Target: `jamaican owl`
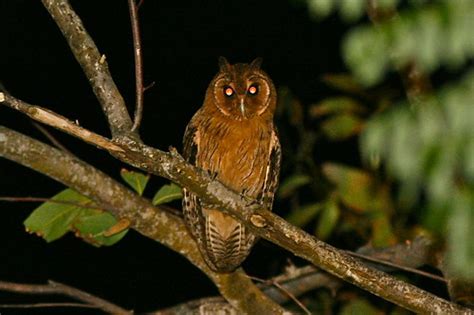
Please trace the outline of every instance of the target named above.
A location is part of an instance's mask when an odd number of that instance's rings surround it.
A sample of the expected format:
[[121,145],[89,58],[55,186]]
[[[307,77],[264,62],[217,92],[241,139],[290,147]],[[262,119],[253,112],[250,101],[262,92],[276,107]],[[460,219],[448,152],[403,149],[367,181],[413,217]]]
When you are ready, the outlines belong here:
[[[260,69],[262,59],[258,58],[249,64],[240,63],[231,65],[225,58],[219,57],[219,71],[208,86],[203,105],[192,118],[185,131],[183,155],[188,162],[212,174],[222,183],[232,190],[254,199],[261,203],[264,208],[271,209],[279,175],[281,155],[280,146],[273,120],[277,99],[276,90],[269,76]],[[186,223],[193,236],[197,241],[201,254],[211,269],[218,272],[230,272],[237,268],[247,257],[257,238],[241,223],[217,209],[210,209],[202,205],[198,197],[188,190],[184,188],[183,210]]]

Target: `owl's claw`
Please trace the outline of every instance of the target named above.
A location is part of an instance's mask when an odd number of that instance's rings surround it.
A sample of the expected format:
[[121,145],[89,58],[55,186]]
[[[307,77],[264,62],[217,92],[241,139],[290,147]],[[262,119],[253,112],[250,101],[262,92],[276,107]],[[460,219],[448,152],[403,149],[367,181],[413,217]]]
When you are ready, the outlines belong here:
[[241,198],[242,199],[246,201],[246,205],[247,207],[258,206],[262,206],[263,204],[263,203],[262,199],[257,197],[256,199],[253,198],[248,195],[248,189],[243,189],[239,194]]
[[212,170],[207,170],[208,175],[210,176],[211,180],[213,180],[213,181],[217,179],[218,175],[218,172],[210,171]]

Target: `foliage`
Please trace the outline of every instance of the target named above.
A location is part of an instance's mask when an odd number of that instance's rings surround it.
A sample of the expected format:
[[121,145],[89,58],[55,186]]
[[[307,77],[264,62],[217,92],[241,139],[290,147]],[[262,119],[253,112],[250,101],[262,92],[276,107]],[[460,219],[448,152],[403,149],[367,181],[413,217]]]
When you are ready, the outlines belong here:
[[182,191],[180,187],[173,183],[168,184],[170,185],[164,185],[158,190],[153,199],[152,204],[157,205],[171,202],[172,201],[182,199],[183,195],[182,196]]
[[[474,98],[474,69],[471,64],[474,53],[474,2],[469,0],[412,1],[400,2],[395,0],[375,1],[384,18],[368,23],[364,16],[372,9],[365,0],[345,1],[305,0],[310,14],[319,20],[337,11],[344,20],[352,23],[364,21],[351,27],[342,44],[342,54],[351,74],[325,74],[321,80],[336,93],[311,105],[302,104],[285,88],[280,89],[278,120],[284,122],[280,132],[285,150],[283,178],[279,198],[290,209],[286,217],[290,221],[339,246],[361,246],[365,241],[375,246],[386,246],[422,230],[431,232],[447,245],[447,262],[451,272],[461,279],[472,281],[474,277],[474,246],[473,242],[474,210]],[[403,77],[409,67],[414,65],[428,77],[434,73],[436,80],[431,89],[422,90],[414,97],[401,89],[391,74],[397,72]],[[363,309],[366,314],[372,307],[369,301],[356,299],[345,306],[341,312],[345,313]],[[334,147],[338,143],[339,157],[321,157],[327,145]],[[360,154],[362,163],[345,158],[348,154]],[[358,143],[359,150],[341,149]]]
[[51,198],[52,202],[46,202],[33,211],[29,217],[24,222],[27,231],[34,233],[42,237],[48,242],[56,240],[60,238],[69,231],[74,232],[76,236],[80,237],[89,243],[95,246],[112,245],[124,237],[127,231],[123,231],[119,233],[109,236],[103,234],[118,222],[109,212],[95,208],[98,207],[93,201],[71,189],[66,189]]
[[[45,202],[33,211],[24,223],[27,231],[34,233],[43,238],[49,243],[60,238],[70,231],[87,242],[95,246],[109,246],[114,244],[123,238],[128,230],[128,224],[118,221],[114,216],[90,199],[71,189],[65,189],[51,198],[51,201]],[[140,195],[142,195],[147,185],[150,176],[137,172],[122,169],[120,173],[125,182],[129,185]],[[173,183],[162,186],[156,194],[153,200],[153,205],[163,204],[182,197],[181,188]]]

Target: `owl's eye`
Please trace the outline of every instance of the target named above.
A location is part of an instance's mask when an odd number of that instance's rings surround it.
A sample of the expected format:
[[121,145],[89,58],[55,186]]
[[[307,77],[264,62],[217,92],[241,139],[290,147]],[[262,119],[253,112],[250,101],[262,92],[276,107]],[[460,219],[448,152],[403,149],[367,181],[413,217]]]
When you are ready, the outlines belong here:
[[231,97],[234,93],[234,90],[229,86],[225,86],[224,89],[224,93],[227,97]]
[[256,95],[258,92],[258,86],[256,85],[251,85],[248,89],[248,93],[252,95]]

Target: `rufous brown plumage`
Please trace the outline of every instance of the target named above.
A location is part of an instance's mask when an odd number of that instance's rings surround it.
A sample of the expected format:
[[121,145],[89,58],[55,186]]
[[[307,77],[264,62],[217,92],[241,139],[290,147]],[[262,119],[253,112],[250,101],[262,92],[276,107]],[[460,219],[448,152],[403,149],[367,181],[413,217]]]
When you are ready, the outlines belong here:
[[[261,202],[263,207],[271,209],[278,180],[281,156],[280,146],[273,120],[276,103],[276,90],[269,76],[260,69],[261,59],[256,59],[249,64],[230,64],[222,56],[219,60],[219,71],[208,87],[203,105],[196,113],[187,126],[184,138],[184,157],[192,164],[215,175],[216,179],[231,189]],[[256,237],[241,223],[217,209],[211,209],[202,205],[198,197],[184,188],[183,211],[187,225],[192,233],[207,264],[214,270],[220,272],[230,272],[237,268],[249,254],[250,250],[256,241]]]

